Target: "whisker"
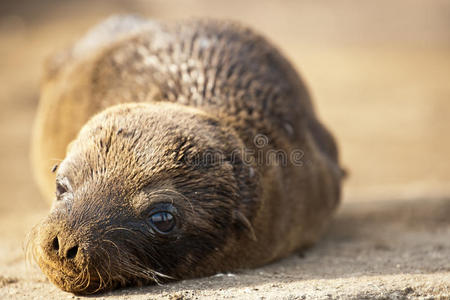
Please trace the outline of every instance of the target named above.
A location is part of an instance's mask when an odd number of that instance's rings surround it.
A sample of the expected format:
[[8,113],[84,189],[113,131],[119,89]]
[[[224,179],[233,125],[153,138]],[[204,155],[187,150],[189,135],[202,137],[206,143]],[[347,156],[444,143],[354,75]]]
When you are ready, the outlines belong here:
[[[104,281],[103,283],[103,278],[100,273],[96,267],[94,267],[94,269],[98,275],[99,281],[99,285],[97,289],[92,292],[93,294],[101,290],[103,287]],[[106,283],[105,286],[106,288]]]
[[149,195],[150,197],[156,195],[167,195],[166,192],[174,194],[186,200],[190,206],[192,212],[195,216],[196,212],[189,198],[181,193],[175,190],[165,188],[167,189],[162,189],[153,191],[149,193]]
[[122,227],[116,227],[109,229],[106,231],[105,231],[103,235],[105,235],[111,232],[115,231],[122,230],[130,232],[134,234],[136,234],[136,232],[128,228]]

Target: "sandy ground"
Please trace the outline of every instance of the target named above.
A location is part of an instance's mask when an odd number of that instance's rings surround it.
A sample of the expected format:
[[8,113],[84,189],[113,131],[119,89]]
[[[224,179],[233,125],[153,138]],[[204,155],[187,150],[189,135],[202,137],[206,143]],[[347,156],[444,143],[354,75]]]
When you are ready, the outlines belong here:
[[38,100],[40,72],[43,60],[48,54],[75,39],[96,22],[113,13],[133,12],[159,19],[172,19],[194,16],[225,17],[243,21],[263,32],[280,47],[299,69],[309,85],[322,118],[337,136],[342,150],[342,160],[351,173],[345,187],[343,203],[328,233],[316,247],[266,267],[165,285],[123,290],[98,296],[107,299],[185,299],[218,298],[282,299],[372,298],[389,299],[424,298],[429,299],[450,298],[450,62],[450,3],[446,1],[355,1],[230,1],[226,2],[206,1],[68,1],[58,4],[53,0],[30,2],[1,2],[0,7],[0,190],[0,299],[64,299],[77,297],[60,291],[48,282],[37,268],[25,265],[23,247],[26,232],[48,211],[48,206],[40,196],[31,176],[28,155],[33,118]]

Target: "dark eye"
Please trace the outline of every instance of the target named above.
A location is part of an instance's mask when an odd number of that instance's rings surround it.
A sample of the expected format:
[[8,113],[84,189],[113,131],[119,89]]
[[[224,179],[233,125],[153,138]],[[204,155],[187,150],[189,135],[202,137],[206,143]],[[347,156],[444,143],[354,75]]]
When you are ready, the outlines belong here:
[[56,196],[59,197],[67,192],[67,190],[66,186],[65,186],[59,182],[57,182],[56,185]]
[[151,215],[150,218],[150,223],[155,230],[161,233],[169,233],[175,226],[175,219],[174,217],[171,213],[164,211],[160,212],[157,212]]

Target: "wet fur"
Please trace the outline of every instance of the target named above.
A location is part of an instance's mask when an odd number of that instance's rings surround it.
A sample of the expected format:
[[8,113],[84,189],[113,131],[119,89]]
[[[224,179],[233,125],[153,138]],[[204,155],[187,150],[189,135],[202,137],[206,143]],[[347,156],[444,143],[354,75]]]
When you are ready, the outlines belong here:
[[[30,236],[28,251],[51,281],[64,290],[84,294],[125,286],[210,275],[219,272],[259,266],[286,256],[299,249],[311,245],[320,237],[339,201],[342,172],[339,166],[337,149],[333,138],[318,120],[305,87],[296,72],[277,50],[261,36],[236,23],[207,20],[163,24],[132,17],[114,17],[95,28],[70,49],[54,57],[48,62],[34,134],[33,157],[36,176],[44,194],[53,199],[55,180],[70,180],[72,197],[55,202],[48,217],[35,227]],[[172,202],[177,208],[179,226],[173,235],[161,236],[152,232],[146,220],[154,202]],[[79,245],[80,254],[71,262],[53,255],[50,246],[55,233]],[[285,163],[263,159],[271,151],[291,152],[300,149],[303,153],[301,164]],[[254,143],[257,136],[265,137],[267,142],[261,147]],[[51,171],[56,160],[58,165],[55,175]]]

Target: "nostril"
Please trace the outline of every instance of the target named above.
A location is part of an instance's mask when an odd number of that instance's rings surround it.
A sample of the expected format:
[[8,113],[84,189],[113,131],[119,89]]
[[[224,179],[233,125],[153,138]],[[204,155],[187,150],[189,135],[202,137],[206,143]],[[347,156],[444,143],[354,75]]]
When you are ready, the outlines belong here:
[[75,246],[70,248],[66,253],[66,258],[68,259],[72,259],[77,255],[78,249],[78,245]]
[[58,237],[55,237],[52,242],[52,246],[53,250],[54,250],[58,251],[59,249],[59,244]]

